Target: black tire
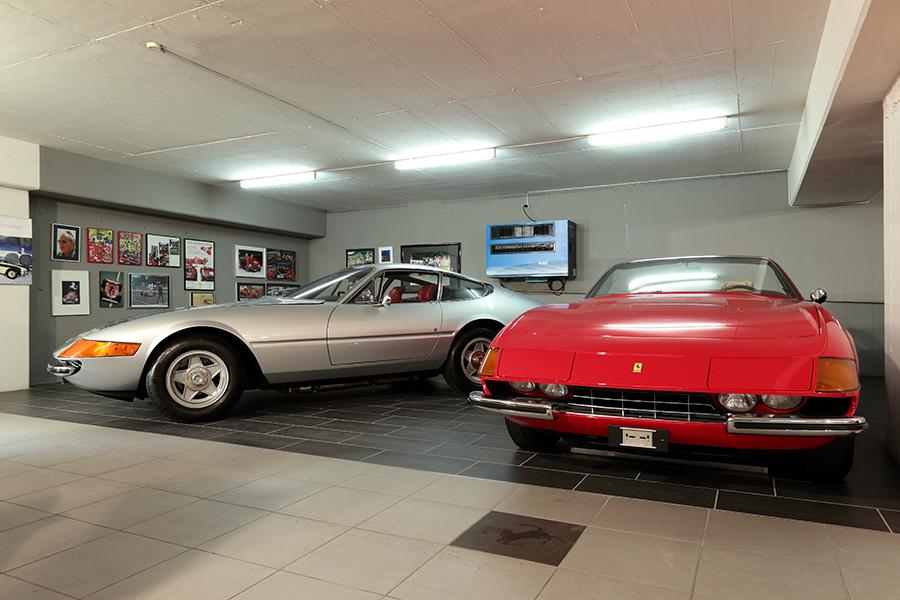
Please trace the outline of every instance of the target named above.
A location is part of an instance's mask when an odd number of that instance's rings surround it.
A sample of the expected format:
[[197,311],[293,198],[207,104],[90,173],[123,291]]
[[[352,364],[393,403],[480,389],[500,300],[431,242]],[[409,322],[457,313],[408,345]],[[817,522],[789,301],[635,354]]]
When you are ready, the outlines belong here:
[[490,341],[496,336],[498,330],[485,327],[477,327],[464,332],[455,339],[442,372],[447,383],[457,392],[465,396],[471,391],[480,389],[480,384],[472,381],[468,378],[462,365],[462,356],[467,346],[475,340],[481,338]]
[[10,268],[6,270],[5,275],[8,279],[16,279],[19,275],[19,274],[18,270],[11,268]]
[[550,431],[536,429],[521,425],[509,419],[506,419],[506,426],[510,437],[517,446],[524,450],[535,452],[541,452],[548,453],[557,451],[560,437],[557,433]]
[[[146,376],[145,383],[149,397],[162,413],[177,421],[190,423],[216,420],[225,417],[239,400],[243,392],[244,372],[237,354],[231,346],[216,337],[193,337],[176,341],[163,349],[155,358]],[[189,352],[202,352],[209,353],[219,358],[227,371],[227,383],[222,388],[225,392],[211,405],[196,408],[183,405],[170,393],[167,383],[167,374],[173,363]]]
[[769,474],[773,477],[819,481],[840,481],[848,475],[852,467],[854,458],[855,436],[838,437],[824,446],[808,450],[774,454],[769,463]]

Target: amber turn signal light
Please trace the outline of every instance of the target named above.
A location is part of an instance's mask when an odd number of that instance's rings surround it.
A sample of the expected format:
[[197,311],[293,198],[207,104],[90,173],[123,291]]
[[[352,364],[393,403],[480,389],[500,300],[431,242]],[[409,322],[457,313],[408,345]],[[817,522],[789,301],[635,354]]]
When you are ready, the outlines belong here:
[[140,347],[140,343],[131,343],[113,342],[79,339],[72,343],[59,354],[59,358],[66,358],[70,359],[104,357],[132,356],[137,352]]
[[499,361],[500,351],[498,348],[489,348],[483,359],[478,372],[479,377],[492,377],[496,375],[497,365]]
[[853,359],[831,358],[818,358],[816,392],[843,392],[854,391],[860,388],[856,363]]

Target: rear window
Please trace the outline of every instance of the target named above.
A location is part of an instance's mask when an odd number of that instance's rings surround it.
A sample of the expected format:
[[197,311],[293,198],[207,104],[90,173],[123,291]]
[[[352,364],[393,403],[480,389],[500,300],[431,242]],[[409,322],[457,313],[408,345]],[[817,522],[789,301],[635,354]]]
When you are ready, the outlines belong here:
[[481,282],[465,279],[463,278],[445,274],[441,299],[443,301],[468,300],[475,299],[483,297],[489,293],[490,286]]

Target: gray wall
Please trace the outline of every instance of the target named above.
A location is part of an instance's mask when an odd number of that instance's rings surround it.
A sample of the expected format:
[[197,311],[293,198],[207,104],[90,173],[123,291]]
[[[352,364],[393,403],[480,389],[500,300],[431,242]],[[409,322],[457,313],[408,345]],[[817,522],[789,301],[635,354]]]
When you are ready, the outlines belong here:
[[[786,173],[779,173],[638,184],[530,195],[531,213],[538,220],[568,218],[578,224],[578,277],[567,284],[567,292],[559,297],[549,293],[544,284],[520,284],[510,285],[545,302],[577,300],[610,265],[628,259],[675,255],[739,253],[770,256],[780,262],[804,293],[816,287],[826,288],[832,301],[828,306],[850,327],[858,344],[865,374],[883,374],[883,301],[882,204],[840,207],[788,208]],[[378,210],[327,214],[327,237],[310,241],[310,276],[317,277],[343,266],[345,248],[393,245],[396,260],[401,244],[437,242],[462,242],[462,271],[483,279],[485,272],[485,224],[523,221],[522,196],[451,202],[425,202]]]
[[41,191],[47,195],[60,196],[103,203],[126,210],[136,210],[140,212],[166,213],[173,216],[188,215],[194,219],[251,229],[281,232],[292,236],[315,237],[325,236],[325,212],[235,188],[218,186],[167,175],[44,147],[41,151]]
[[[53,350],[68,339],[79,333],[125,317],[153,313],[155,309],[134,309],[126,308],[99,308],[99,270],[160,274],[170,276],[170,308],[189,306],[190,292],[183,290],[183,268],[170,268],[86,263],[86,227],[93,226],[120,230],[167,235],[215,242],[216,277],[215,298],[217,303],[235,301],[234,248],[235,243],[297,251],[298,282],[309,281],[308,240],[298,238],[164,217],[152,216],[60,201],[32,194],[30,211],[33,222],[33,246],[35,250],[34,279],[30,296],[31,321],[30,326],[31,385],[55,380],[44,369]],[[51,317],[51,296],[50,291],[51,269],[84,270],[89,271],[91,315]],[[81,263],[71,263],[48,260],[51,243],[51,227],[54,222],[82,226]],[[261,279],[241,279],[248,282],[261,283]]]

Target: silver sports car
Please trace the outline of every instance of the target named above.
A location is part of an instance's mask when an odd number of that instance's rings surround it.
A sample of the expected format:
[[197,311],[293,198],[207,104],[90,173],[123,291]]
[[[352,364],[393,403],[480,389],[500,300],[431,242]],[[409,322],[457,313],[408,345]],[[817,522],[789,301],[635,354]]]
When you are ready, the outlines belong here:
[[293,295],[232,304],[182,309],[126,320],[84,333],[56,350],[48,371],[80,387],[99,394],[127,399],[147,396],[166,414],[181,421],[201,421],[223,417],[238,400],[244,389],[317,384],[356,379],[372,379],[403,374],[442,374],[461,394],[478,387],[477,369],[493,337],[516,316],[540,304],[523,295],[448,271],[425,266],[393,264],[347,268],[305,285]]

